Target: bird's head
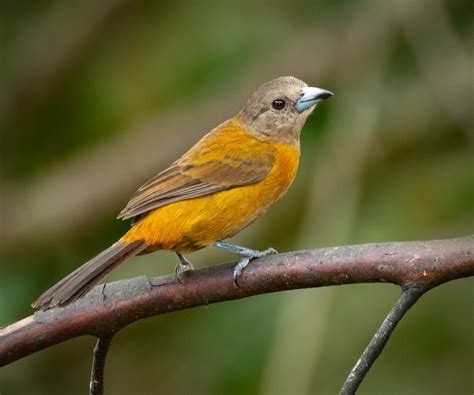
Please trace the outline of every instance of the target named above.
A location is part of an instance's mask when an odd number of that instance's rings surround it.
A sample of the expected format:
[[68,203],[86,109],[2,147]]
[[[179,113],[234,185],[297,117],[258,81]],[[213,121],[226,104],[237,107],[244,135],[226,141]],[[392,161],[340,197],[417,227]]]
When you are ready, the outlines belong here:
[[313,111],[318,103],[332,96],[333,92],[315,87],[310,87],[304,82],[294,77],[288,76],[277,78],[261,85],[254,93],[247,102],[245,106],[237,116],[238,120],[243,124],[246,129],[252,132],[280,142],[287,142],[298,141],[301,130],[307,118]]

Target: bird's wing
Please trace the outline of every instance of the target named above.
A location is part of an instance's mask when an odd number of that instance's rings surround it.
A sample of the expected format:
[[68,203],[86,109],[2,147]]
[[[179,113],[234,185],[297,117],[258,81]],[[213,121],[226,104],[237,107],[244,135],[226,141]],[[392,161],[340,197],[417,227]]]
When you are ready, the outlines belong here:
[[117,217],[121,219],[135,218],[135,222],[152,210],[171,203],[207,195],[217,192],[255,183],[265,178],[273,166],[275,161],[274,155],[267,143],[256,139],[241,129],[239,125],[234,122],[228,121],[217,128],[207,135],[178,160],[166,169],[140,187],[131,198],[127,205]]

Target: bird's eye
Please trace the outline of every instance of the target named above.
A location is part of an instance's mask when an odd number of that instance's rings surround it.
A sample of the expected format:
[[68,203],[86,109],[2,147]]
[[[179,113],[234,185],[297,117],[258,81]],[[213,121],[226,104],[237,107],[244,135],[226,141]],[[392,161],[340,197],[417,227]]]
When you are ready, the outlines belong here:
[[285,100],[281,99],[277,99],[272,102],[272,107],[277,110],[281,110],[285,107],[286,103]]

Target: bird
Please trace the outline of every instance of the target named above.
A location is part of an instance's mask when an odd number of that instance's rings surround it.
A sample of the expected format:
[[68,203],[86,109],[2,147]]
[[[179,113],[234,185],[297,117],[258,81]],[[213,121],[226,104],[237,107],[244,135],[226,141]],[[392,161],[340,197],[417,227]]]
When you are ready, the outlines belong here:
[[140,187],[131,197],[127,205],[118,215],[118,219],[126,220],[131,219],[131,228],[118,241],[62,279],[46,291],[33,303],[32,307],[43,310],[66,305],[82,297],[119,265],[134,256],[162,250],[173,251],[179,259],[174,273],[179,282],[184,273],[194,268],[184,255],[209,246],[226,250],[241,256],[233,271],[233,277],[236,284],[242,272],[252,259],[276,253],[276,249],[270,248],[260,251],[224,242],[252,223],[285,194],[296,175],[300,156],[300,133],[307,119],[321,101],[334,95],[331,91],[309,86],[303,81],[291,76],[283,76],[262,84],[250,97],[241,111],[206,134],[180,158]]

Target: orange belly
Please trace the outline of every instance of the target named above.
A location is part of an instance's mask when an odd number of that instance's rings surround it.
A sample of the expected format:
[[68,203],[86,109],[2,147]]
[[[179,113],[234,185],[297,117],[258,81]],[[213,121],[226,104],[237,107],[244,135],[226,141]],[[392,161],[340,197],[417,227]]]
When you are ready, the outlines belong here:
[[191,252],[210,245],[217,240],[222,240],[234,235],[250,224],[263,213],[286,192],[295,176],[299,160],[299,147],[286,144],[272,144],[276,159],[275,164],[265,179],[255,184],[239,187],[205,196],[173,203],[156,209],[135,225],[121,240],[128,242],[139,240],[143,240],[155,249],[163,249],[176,251],[184,253]]

